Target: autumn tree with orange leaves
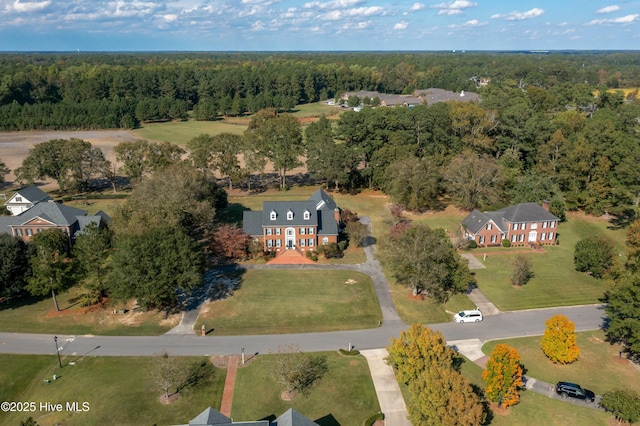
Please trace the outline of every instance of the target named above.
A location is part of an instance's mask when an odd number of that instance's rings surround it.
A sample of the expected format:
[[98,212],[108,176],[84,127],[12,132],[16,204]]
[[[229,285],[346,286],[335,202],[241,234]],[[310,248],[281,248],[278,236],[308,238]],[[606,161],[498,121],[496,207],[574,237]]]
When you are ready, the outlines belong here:
[[545,356],[555,363],[566,364],[572,363],[579,358],[580,350],[576,343],[575,324],[565,316],[558,314],[550,318],[545,322],[546,328],[541,342],[541,346]]
[[516,405],[519,401],[519,391],[523,386],[523,370],[520,361],[520,354],[513,348],[506,344],[499,344],[494,349],[486,365],[485,371],[483,372],[482,377],[485,383],[485,395],[490,401],[498,403],[498,406],[505,407]]

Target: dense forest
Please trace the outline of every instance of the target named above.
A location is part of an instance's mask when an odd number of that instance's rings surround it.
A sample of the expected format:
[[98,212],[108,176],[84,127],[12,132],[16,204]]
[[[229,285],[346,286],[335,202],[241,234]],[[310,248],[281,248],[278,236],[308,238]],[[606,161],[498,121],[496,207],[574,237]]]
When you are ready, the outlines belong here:
[[195,120],[213,120],[223,115],[238,115],[270,107],[288,111],[297,104],[329,99],[345,91],[360,90],[376,90],[383,93],[411,93],[416,89],[434,87],[451,90],[477,90],[472,77],[490,78],[493,85],[524,88],[532,86],[545,90],[567,91],[566,86],[585,85],[590,89],[640,87],[640,54],[633,52],[502,53],[498,52],[437,53],[433,52],[361,53],[353,52],[317,53],[286,53],[58,53],[0,54],[0,130],[134,128],[142,122],[187,119],[190,113]]

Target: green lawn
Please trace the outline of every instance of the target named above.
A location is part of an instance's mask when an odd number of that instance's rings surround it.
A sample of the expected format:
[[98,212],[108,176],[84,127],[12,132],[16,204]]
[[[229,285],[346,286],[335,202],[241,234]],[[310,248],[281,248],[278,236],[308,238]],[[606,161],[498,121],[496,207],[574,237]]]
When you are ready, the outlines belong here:
[[612,345],[605,341],[605,337],[602,331],[577,332],[577,344],[581,351],[579,360],[569,365],[554,364],[545,357],[540,347],[541,336],[488,342],[483,347],[483,352],[488,355],[498,343],[506,343],[517,349],[521,356],[521,361],[530,376],[553,384],[560,380],[576,382],[592,390],[598,394],[623,386],[640,392],[640,383],[637,379],[639,374],[636,366],[624,359],[619,358],[619,345]]
[[375,391],[366,360],[363,356],[346,357],[334,352],[326,352],[328,364],[328,372],[311,391],[308,397],[298,395],[291,401],[284,401],[279,397],[283,388],[273,376],[271,364],[276,355],[259,355],[257,359],[247,366],[238,369],[232,411],[232,416],[235,421],[245,421],[266,418],[273,419],[292,407],[319,424],[325,426],[361,426],[364,420],[380,411]]
[[[575,243],[589,235],[606,235],[615,241],[620,254],[620,259],[624,262],[624,252],[625,230],[610,230],[607,220],[588,218],[582,215],[570,215],[569,220],[558,227],[558,246],[545,246],[544,253],[536,253],[527,248],[509,249],[496,248],[492,249],[476,249],[471,251],[487,268],[474,270],[480,288],[498,308],[504,311],[546,307],[575,305],[597,303],[606,288],[604,283],[585,274],[575,271],[573,261]],[[512,262],[518,253],[526,255],[532,261],[535,277],[527,284],[519,289],[510,285],[510,280],[513,269]],[[486,252],[488,257],[484,261],[481,255]],[[507,250],[512,254],[504,255]]]
[[[354,271],[248,270],[243,276],[240,288],[229,298],[208,303],[202,310],[196,324],[205,324],[208,329],[214,329],[214,335],[280,334],[374,328],[383,320],[378,302],[370,277]],[[346,283],[353,279],[355,283]]]
[[104,308],[90,309],[83,308],[78,301],[79,289],[73,288],[68,291],[58,295],[58,301],[61,311],[56,313],[51,297],[42,298],[34,297],[22,297],[13,302],[0,303],[0,331],[7,332],[38,333],[120,335],[159,335],[165,333],[179,322],[178,318],[170,317],[166,320],[163,312],[149,312],[145,313],[129,312],[122,314],[112,314],[114,307],[105,306]]
[[[1,354],[0,359],[0,400],[36,402],[36,412],[0,414],[0,425],[15,425],[31,416],[42,426],[61,424],[68,426],[79,425],[101,425],[184,424],[209,406],[219,409],[226,371],[207,366],[214,371],[213,379],[183,391],[174,403],[167,405],[160,403],[159,398],[162,392],[153,387],[148,377],[153,361],[151,357],[88,357],[68,356],[63,359],[63,369],[59,368],[56,356],[7,355]],[[66,411],[55,413],[40,410],[40,402],[62,403],[64,407],[67,402],[88,402],[89,411],[76,413]],[[205,357],[182,357],[180,362],[190,365],[194,363],[209,362]],[[45,379],[51,379],[54,374],[58,376],[58,380],[45,383]],[[76,365],[68,365],[71,360]]]

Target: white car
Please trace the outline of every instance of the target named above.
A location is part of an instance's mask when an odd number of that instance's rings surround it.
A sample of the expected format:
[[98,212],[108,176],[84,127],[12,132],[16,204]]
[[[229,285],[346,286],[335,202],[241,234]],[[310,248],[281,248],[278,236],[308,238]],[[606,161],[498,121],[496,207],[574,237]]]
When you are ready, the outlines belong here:
[[454,315],[454,321],[458,323],[475,322],[479,322],[483,320],[483,316],[481,310],[477,308],[473,310],[467,310],[461,311]]

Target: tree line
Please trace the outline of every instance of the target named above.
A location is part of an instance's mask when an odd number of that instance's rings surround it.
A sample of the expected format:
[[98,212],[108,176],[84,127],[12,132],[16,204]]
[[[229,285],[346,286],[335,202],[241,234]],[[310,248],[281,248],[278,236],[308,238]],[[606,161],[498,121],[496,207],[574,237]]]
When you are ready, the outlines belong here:
[[632,52],[612,52],[535,55],[515,52],[458,54],[437,52],[393,53],[300,53],[119,54],[0,54],[0,130],[133,128],[144,122],[164,120],[185,120],[189,114],[196,120],[213,120],[225,115],[239,115],[270,108],[286,111],[298,104],[326,100],[348,91],[375,90],[385,93],[411,93],[415,90],[435,87],[458,91],[476,89],[477,78],[489,78],[492,82],[523,88],[533,86],[548,90],[569,85],[584,84],[592,90],[640,86],[639,56]]

